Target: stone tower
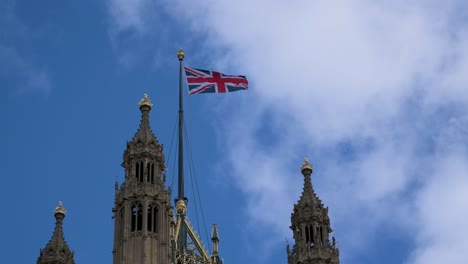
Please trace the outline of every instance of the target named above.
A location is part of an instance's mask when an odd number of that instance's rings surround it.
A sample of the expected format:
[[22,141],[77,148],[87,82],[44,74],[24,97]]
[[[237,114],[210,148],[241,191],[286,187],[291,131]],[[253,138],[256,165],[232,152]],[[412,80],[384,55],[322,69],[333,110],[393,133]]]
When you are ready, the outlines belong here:
[[66,214],[66,209],[62,206],[62,202],[59,202],[59,205],[55,208],[54,212],[56,220],[56,224],[54,232],[51,239],[48,243],[45,248],[40,250],[40,255],[37,261],[37,264],[75,264],[74,257],[73,259],[74,254],[69,248],[64,238],[63,227],[63,220]]
[[339,264],[339,252],[335,245],[335,238],[330,242],[329,237],[332,230],[330,226],[330,220],[328,214],[328,208],[324,207],[322,202],[315,193],[312,186],[311,177],[313,170],[312,166],[306,158],[304,163],[301,167],[301,171],[304,177],[304,185],[302,194],[298,202],[294,206],[293,212],[291,215],[291,228],[293,232],[293,236],[295,243],[292,249],[287,245],[288,264]]
[[170,225],[173,215],[173,211],[170,200],[170,190],[165,188],[165,159],[162,152],[163,146],[159,144],[150,127],[149,116],[152,104],[145,93],[144,98],[138,103],[142,114],[139,128],[132,140],[128,142],[124,152],[122,165],[125,169],[125,180],[120,188],[116,182],[115,205],[113,209],[114,217],[114,235],[113,264],[169,264],[171,259],[170,236]]

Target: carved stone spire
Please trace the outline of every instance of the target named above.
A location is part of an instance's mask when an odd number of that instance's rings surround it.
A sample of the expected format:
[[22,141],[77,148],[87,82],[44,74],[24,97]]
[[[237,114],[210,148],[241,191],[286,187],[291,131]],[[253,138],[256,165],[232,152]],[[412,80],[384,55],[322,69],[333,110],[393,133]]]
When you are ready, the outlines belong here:
[[[133,138],[130,142],[127,142],[127,148],[124,152],[123,162],[122,165],[126,168],[131,167],[130,164],[137,160],[141,161],[151,159],[155,161],[154,166],[157,167],[153,171],[165,171],[165,162],[163,152],[163,145],[159,144],[157,139],[153,133],[150,126],[149,113],[153,105],[147,94],[145,94],[138,104],[141,112],[141,118],[139,127]],[[157,176],[160,177],[159,173]]]
[[140,110],[142,113],[141,119],[140,126],[137,132],[134,136],[132,141],[135,142],[144,142],[142,143],[156,142],[156,138],[150,128],[149,113],[153,105],[147,94],[144,94],[144,98],[141,99],[139,103]]
[[120,185],[115,183],[114,218],[114,237],[113,264],[129,264],[136,263],[151,264],[170,263],[170,232],[169,228],[173,213],[170,197],[170,191],[166,188],[164,172],[165,168],[164,156],[162,151],[163,147],[157,140],[150,127],[149,113],[153,105],[146,93],[139,103],[139,107],[142,114],[139,128],[132,140],[128,142],[124,152],[122,165],[125,169],[125,181]]
[[328,208],[325,207],[314,191],[312,184],[311,177],[313,170],[312,164],[305,157],[301,170],[304,177],[304,187],[299,201],[294,205],[294,209],[291,215],[291,227],[295,243],[292,250],[288,250],[288,264],[295,264],[299,263],[308,264],[317,264],[322,263],[339,264],[339,252],[331,242],[330,244],[329,235],[332,231],[328,214]]
[[73,257],[74,253],[69,248],[64,238],[63,227],[63,220],[67,212],[60,201],[59,204],[55,209],[54,212],[56,220],[56,224],[54,232],[51,239],[48,243],[45,248],[40,250],[40,255],[37,261],[37,264],[75,264]]
[[219,236],[216,224],[213,224],[212,232],[212,236],[211,238],[213,245],[213,251],[211,257],[212,263],[214,264],[218,264],[222,263],[222,260],[220,259],[219,252]]
[[[297,212],[301,212],[308,209],[305,208],[310,208],[323,207],[322,201],[319,198],[315,192],[312,185],[311,177],[313,170],[312,164],[308,160],[306,156],[303,163],[300,168],[304,178],[303,190],[300,198],[298,202],[294,207],[294,212],[299,211]],[[302,216],[302,214],[297,214],[297,216]]]

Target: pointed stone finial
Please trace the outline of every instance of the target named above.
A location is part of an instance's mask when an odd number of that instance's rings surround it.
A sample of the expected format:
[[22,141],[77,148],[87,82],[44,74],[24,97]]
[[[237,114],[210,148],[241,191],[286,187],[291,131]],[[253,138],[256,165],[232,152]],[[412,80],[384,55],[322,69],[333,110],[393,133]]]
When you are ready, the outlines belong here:
[[215,263],[219,263],[220,262],[215,260],[219,260],[219,236],[216,224],[213,224],[212,235],[211,239],[213,244],[213,248],[212,257],[216,257],[215,258],[213,262]]
[[114,188],[115,186],[115,191],[119,190],[118,189],[118,176],[115,176],[115,184]]
[[213,224],[212,233],[212,240],[218,240],[219,242],[219,236],[217,228],[217,224]]
[[150,109],[153,105],[150,99],[149,99],[147,94],[145,93],[143,98],[140,100],[139,105],[140,109],[143,106],[148,106]]
[[302,173],[303,172],[305,171],[303,170],[309,169],[307,170],[313,171],[313,167],[311,163],[309,161],[307,157],[304,157],[304,162],[301,166],[300,168]]
[[177,56],[180,62],[181,61],[184,59],[185,55],[184,51],[181,49],[179,49],[177,53]]
[[61,200],[58,206],[54,210],[56,221],[54,232],[51,239],[50,239],[45,248],[40,250],[40,255],[36,263],[39,264],[60,263],[61,264],[75,264],[73,257],[74,253],[69,248],[65,240],[63,230],[63,220],[65,216],[66,212],[65,208],[63,206]]
[[55,215],[60,214],[66,215],[66,209],[63,207],[62,202],[63,201],[59,201],[59,202],[58,206],[54,209],[54,213]]

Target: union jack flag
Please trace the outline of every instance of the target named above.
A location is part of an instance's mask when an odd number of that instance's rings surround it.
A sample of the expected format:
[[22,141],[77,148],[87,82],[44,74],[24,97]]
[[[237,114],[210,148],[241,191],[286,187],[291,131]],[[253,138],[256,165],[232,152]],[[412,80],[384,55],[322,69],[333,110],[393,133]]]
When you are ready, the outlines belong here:
[[248,90],[248,81],[245,76],[237,75],[228,75],[218,72],[184,67],[185,72],[188,86],[189,90],[189,94],[208,93],[223,93],[236,91],[241,90]]

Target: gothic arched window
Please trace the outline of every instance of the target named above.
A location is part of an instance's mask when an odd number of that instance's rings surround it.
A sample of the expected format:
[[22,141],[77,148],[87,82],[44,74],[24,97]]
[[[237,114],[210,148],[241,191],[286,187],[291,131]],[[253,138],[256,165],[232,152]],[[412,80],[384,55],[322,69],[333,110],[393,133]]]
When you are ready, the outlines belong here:
[[151,166],[151,175],[150,173],[151,179],[151,183],[154,183],[154,163],[152,163]]
[[148,208],[147,215],[147,230],[150,232],[156,233],[157,231],[157,219],[158,213],[157,206],[154,204],[150,204]]
[[306,225],[305,228],[305,235],[306,243],[309,244],[315,244],[313,229],[313,227],[309,225]]
[[324,232],[325,234],[324,229],[324,227],[322,227],[324,226],[320,227],[320,242],[323,243],[325,242],[324,237]]
[[147,168],[146,175],[147,173],[146,177],[147,176],[146,178],[147,182],[151,183],[152,182],[151,179],[150,174],[151,176],[151,164],[149,163],[147,163]]
[[135,232],[136,231],[141,231],[142,229],[142,219],[143,221],[142,207],[141,203],[136,203],[132,206],[131,211],[132,209],[132,228],[131,230]]
[[139,165],[140,167],[139,162],[136,162],[135,171],[135,175],[138,181],[139,176],[139,172],[140,170]]
[[135,173],[137,180],[137,182],[143,182],[143,162],[139,161],[137,161],[136,166]]

